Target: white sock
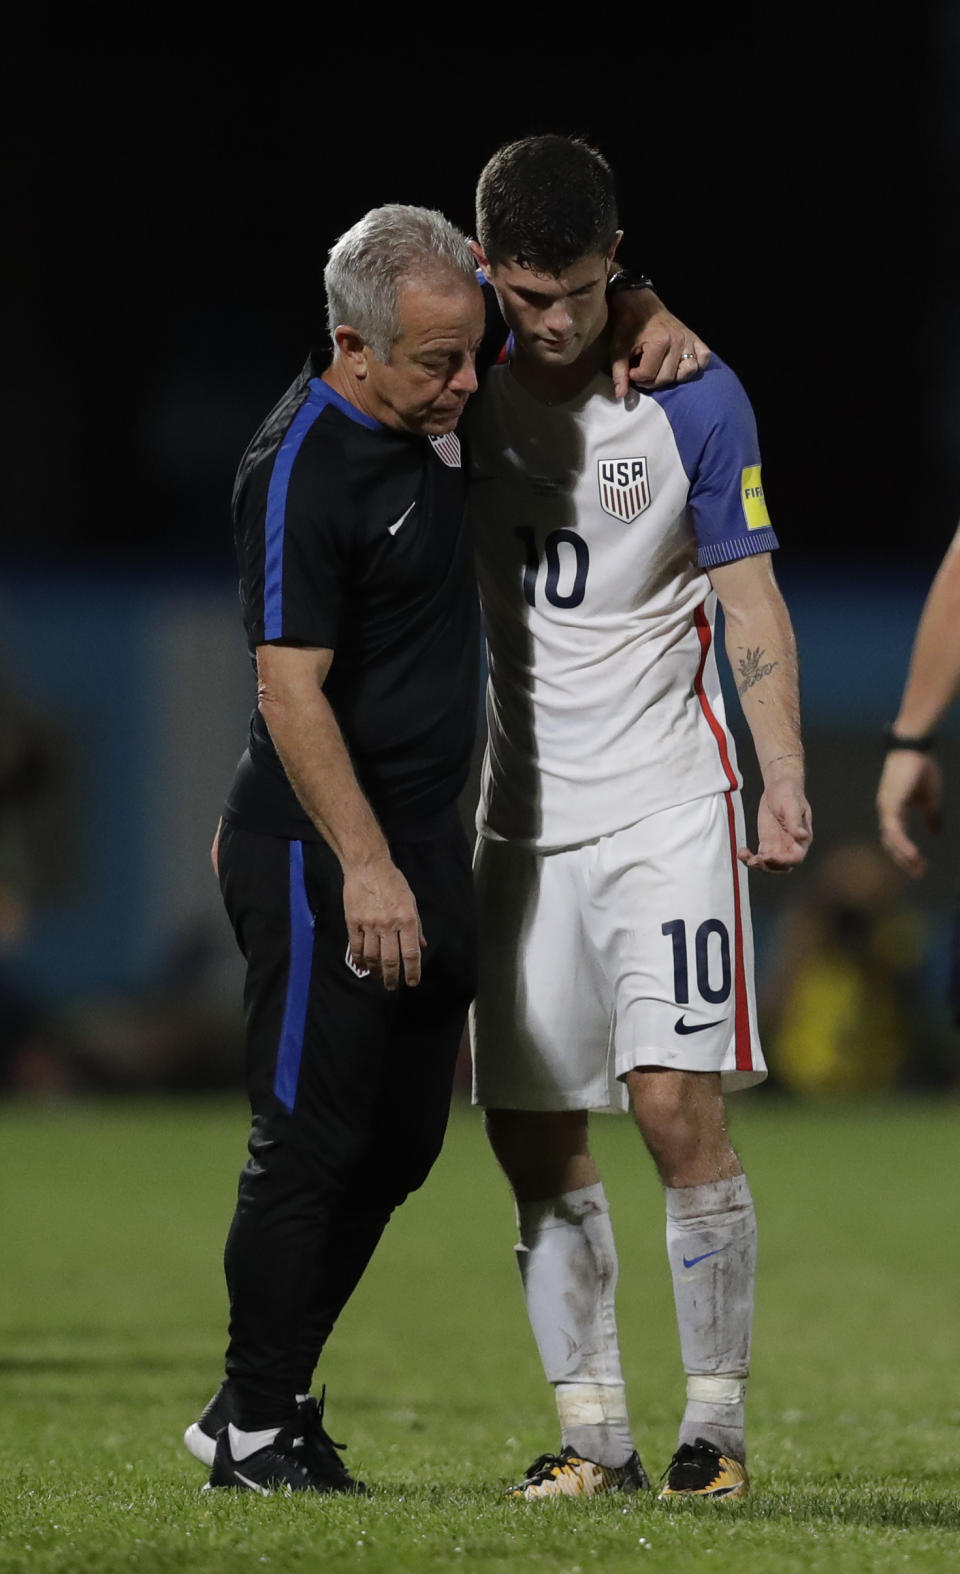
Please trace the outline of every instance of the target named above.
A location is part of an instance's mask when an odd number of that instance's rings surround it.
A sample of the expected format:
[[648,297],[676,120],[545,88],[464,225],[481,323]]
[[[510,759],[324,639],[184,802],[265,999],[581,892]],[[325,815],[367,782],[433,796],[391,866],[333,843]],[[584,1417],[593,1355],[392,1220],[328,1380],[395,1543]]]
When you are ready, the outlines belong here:
[[238,1428],[232,1423],[228,1423],[228,1432],[231,1457],[237,1462],[242,1461],[274,1441],[280,1430],[276,1428],[254,1431],[244,1431]]
[[516,1249],[529,1317],[547,1379],[555,1385],[563,1446],[612,1469],[624,1463],[633,1451],[620,1358],[614,1304],[618,1265],[607,1200],[601,1182],[554,1197],[517,1205],[520,1242]]
[[749,1372],[757,1237],[755,1210],[745,1175],[696,1187],[666,1189],[667,1249],[672,1274],[682,1357],[688,1380],[687,1402],[678,1441],[691,1443],[701,1436],[741,1461],[745,1458],[744,1419],[746,1380]]

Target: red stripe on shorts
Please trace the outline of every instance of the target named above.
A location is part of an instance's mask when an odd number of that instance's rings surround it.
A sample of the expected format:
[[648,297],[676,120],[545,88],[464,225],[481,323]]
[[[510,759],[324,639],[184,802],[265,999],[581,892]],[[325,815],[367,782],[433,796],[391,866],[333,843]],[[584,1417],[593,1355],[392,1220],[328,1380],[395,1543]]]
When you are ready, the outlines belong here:
[[732,863],[735,931],[734,944],[735,1034],[736,1066],[738,1070],[750,1071],[753,1067],[743,948],[743,933],[735,814],[732,793],[738,789],[737,777],[731,763],[725,730],[713,712],[703,686],[703,673],[712,641],[712,631],[702,604],[695,611],[695,622],[701,649],[700,661],[694,682],[694,687],[704,715],[717,743],[722,765],[731,788],[725,793]]

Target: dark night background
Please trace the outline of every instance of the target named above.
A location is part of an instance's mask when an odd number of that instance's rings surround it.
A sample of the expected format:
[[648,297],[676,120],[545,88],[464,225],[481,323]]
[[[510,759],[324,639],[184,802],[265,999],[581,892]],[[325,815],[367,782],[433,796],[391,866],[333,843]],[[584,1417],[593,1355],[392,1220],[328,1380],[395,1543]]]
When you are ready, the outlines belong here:
[[308,38],[282,61],[94,51],[27,63],[12,127],[13,170],[7,193],[13,312],[5,358],[11,451],[5,465],[9,550],[36,559],[161,562],[183,570],[229,560],[228,498],[233,466],[253,426],[296,371],[322,320],[322,269],[329,242],[368,207],[391,199],[436,205],[469,230],[475,174],[499,143],[537,129],[572,130],[595,139],[618,171],[627,259],[652,272],[666,301],[737,368],[757,408],[771,508],[791,560],[936,559],[960,507],[960,468],[951,434],[960,399],[956,359],[957,7],[943,5],[900,12],[888,31],[877,14],[856,37],[805,9],[637,7],[631,22],[605,13],[602,47],[579,48],[583,17],[563,28],[564,53],[524,49],[479,63],[467,53],[353,56],[332,46],[312,65]]
[[[473,184],[484,162],[503,142],[542,129],[582,133],[605,150],[618,175],[626,261],[652,274],[665,301],[739,372],[756,408],[770,510],[783,546],[776,563],[797,626],[816,841],[809,864],[789,884],[752,883],[762,975],[785,908],[816,888],[833,849],[875,842],[873,811],[881,724],[894,712],[923,595],[960,515],[960,255],[956,217],[960,148],[960,7],[928,2],[885,18],[866,8],[635,6],[630,12],[402,13],[415,48],[365,47],[379,22],[358,11],[354,38],[319,14],[278,12],[234,30],[222,54],[173,47],[157,23],[154,44],[97,46],[87,12],[74,16],[75,46],[49,27],[30,49],[9,51],[2,110],[6,119],[4,570],[0,582],[0,657],[12,696],[60,737],[62,811],[33,804],[36,890],[4,933],[3,892],[20,889],[0,841],[0,1045],[5,979],[43,1026],[46,1006],[86,1000],[80,1037],[90,1056],[121,1045],[115,1079],[152,1076],[155,1063],[125,1017],[111,1028],[98,1002],[150,993],[170,1014],[166,1054],[182,1065],[192,1043],[198,1064],[212,1039],[206,1017],[191,1040],[180,1015],[185,1001],[220,1010],[233,1078],[239,992],[237,963],[206,858],[211,833],[244,737],[253,694],[236,601],[229,508],[233,471],[250,434],[323,336],[322,271],[331,242],[369,207],[391,200],[437,206],[470,232]],[[926,998],[941,1012],[960,840],[951,824],[929,879],[909,897],[923,907]],[[755,764],[734,703],[749,813],[756,794]],[[948,727],[942,754],[950,782],[960,781],[960,746]],[[460,27],[463,43],[444,53],[425,40]]]

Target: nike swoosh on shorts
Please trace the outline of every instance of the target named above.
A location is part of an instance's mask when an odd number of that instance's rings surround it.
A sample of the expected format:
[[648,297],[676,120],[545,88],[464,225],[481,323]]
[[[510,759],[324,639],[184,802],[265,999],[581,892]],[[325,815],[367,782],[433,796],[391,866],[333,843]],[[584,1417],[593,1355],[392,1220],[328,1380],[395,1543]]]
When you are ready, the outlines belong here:
[[679,1034],[685,1035],[699,1032],[720,1024],[726,1019],[717,1019],[714,1021],[696,1024],[688,1024],[685,1020],[683,1014],[674,1025],[674,1031]]

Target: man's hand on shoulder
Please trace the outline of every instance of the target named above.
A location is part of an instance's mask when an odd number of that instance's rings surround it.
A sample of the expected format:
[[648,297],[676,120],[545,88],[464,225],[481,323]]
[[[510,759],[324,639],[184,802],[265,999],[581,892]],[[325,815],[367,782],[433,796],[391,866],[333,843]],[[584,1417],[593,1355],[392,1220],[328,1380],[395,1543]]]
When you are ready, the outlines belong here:
[[667,309],[651,289],[626,289],[609,295],[611,367],[615,395],[619,399],[625,397],[631,384],[644,389],[660,388],[692,378],[707,366],[711,353],[708,346]]
[[356,968],[378,974],[387,990],[395,990],[401,982],[414,987],[421,978],[420,951],[426,945],[421,926],[415,897],[404,876],[387,855],[346,868],[344,872],[343,903],[352,960]]

